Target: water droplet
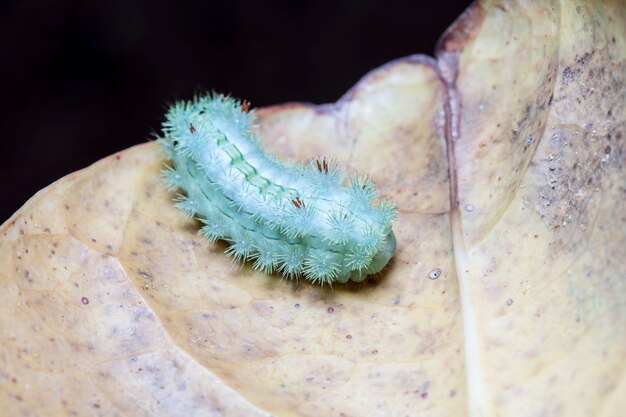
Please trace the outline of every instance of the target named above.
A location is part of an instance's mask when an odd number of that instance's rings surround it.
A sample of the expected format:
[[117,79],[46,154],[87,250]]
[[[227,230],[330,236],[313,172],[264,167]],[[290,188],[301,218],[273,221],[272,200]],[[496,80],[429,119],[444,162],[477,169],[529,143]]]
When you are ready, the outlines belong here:
[[431,270],[428,275],[428,278],[432,280],[437,279],[441,274],[442,270],[438,268],[434,268],[436,269]]

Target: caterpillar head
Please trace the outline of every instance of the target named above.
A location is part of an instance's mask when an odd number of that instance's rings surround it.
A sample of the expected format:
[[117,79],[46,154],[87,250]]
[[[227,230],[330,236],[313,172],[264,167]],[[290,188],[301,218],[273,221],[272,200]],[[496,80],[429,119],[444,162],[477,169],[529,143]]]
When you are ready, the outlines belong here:
[[370,263],[365,269],[366,275],[373,274],[380,272],[387,264],[390,260],[394,253],[396,249],[396,239],[393,231],[390,231],[386,237],[381,247],[375,254],[372,259]]

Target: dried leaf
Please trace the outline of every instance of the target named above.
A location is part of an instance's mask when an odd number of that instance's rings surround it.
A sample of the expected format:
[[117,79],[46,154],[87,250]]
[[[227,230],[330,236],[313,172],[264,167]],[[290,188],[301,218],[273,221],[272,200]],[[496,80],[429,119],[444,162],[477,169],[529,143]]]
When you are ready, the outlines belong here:
[[0,415],[265,416],[457,416],[619,416],[626,403],[626,279],[626,158],[624,134],[626,130],[626,8],[620,2],[484,2],[475,3],[441,39],[436,59],[415,56],[395,61],[369,74],[335,105],[289,104],[258,110],[264,142],[286,158],[305,159],[318,155],[332,155],[352,169],[370,174],[383,193],[398,201],[397,254],[383,275],[362,284],[338,285],[331,290],[282,280],[233,265],[223,253],[224,244],[209,244],[196,234],[197,224],[180,216],[158,178],[163,159],[154,143],[121,152],[57,182],[36,195],[0,228]]

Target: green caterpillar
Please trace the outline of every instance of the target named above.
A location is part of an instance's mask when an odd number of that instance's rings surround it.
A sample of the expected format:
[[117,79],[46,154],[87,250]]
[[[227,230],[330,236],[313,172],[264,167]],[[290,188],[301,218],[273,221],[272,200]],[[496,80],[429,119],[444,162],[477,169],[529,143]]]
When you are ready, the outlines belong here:
[[277,271],[290,278],[302,276],[314,283],[323,285],[335,282],[363,281],[367,275],[379,272],[395,253],[396,241],[391,227],[397,211],[395,205],[390,199],[383,199],[377,204],[375,185],[365,176],[349,177],[348,186],[342,185],[344,173],[326,158],[316,159],[307,164],[287,164],[270,158],[259,146],[253,111],[248,111],[249,103],[215,94],[209,94],[190,101],[178,102],[168,110],[159,141],[172,164],[162,171],[169,189],[181,189],[185,192],[176,198],[175,205],[187,215],[196,217],[203,225],[199,232],[210,241],[223,240],[230,244],[226,252],[237,261],[252,261],[255,269],[268,273]]

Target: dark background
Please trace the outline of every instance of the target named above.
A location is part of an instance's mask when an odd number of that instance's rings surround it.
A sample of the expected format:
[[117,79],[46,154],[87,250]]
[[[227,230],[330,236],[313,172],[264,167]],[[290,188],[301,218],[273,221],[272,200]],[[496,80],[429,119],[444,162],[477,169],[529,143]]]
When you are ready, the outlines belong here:
[[212,89],[250,100],[255,107],[289,101],[334,102],[368,71],[392,59],[416,53],[432,54],[438,37],[468,5],[470,1],[379,1],[367,0],[303,1],[181,0],[169,2],[120,0],[81,1],[5,0],[0,6],[0,224],[7,219],[38,190],[65,175],[119,150],[147,140],[158,129],[167,104],[179,98],[190,98],[194,93]]

